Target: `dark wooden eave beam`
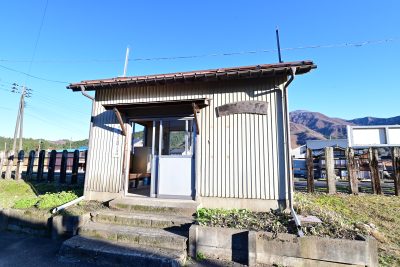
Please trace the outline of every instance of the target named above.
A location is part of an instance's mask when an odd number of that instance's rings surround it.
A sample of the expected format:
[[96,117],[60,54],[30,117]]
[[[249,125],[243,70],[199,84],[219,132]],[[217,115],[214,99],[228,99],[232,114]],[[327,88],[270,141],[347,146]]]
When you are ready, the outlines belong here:
[[192,103],[194,118],[196,125],[196,133],[198,136],[199,132],[199,126],[197,114],[200,110],[196,103]]
[[127,136],[127,132],[123,121],[122,118],[122,117],[119,111],[115,106],[113,109],[113,110],[116,116],[121,128],[123,136]]

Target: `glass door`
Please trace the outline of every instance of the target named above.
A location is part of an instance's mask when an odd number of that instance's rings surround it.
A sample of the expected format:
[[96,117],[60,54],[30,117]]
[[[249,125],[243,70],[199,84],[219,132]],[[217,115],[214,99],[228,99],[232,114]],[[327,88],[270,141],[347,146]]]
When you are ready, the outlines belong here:
[[151,184],[151,196],[163,198],[174,198],[193,199],[195,192],[195,174],[194,170],[195,156],[196,130],[192,118],[184,118],[180,119],[162,119],[153,121],[152,150],[152,177],[156,177],[156,182]]

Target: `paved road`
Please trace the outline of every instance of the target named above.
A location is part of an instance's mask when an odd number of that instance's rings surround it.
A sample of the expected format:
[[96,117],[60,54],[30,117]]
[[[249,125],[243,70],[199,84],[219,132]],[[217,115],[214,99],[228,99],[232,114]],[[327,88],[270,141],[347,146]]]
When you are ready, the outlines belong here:
[[90,267],[94,265],[67,262],[63,263],[58,262],[57,254],[61,245],[61,242],[54,241],[48,238],[34,237],[28,235],[4,231],[0,233],[0,267],[51,267],[55,266],[60,267]]

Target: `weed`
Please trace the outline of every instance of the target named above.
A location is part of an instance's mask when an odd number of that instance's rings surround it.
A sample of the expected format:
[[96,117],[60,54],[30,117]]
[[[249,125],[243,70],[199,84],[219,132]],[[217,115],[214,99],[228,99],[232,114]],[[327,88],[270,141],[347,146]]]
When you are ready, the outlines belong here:
[[264,212],[253,212],[246,209],[212,209],[202,208],[197,211],[196,218],[198,224],[201,225],[215,227],[222,227],[253,230],[258,231],[267,231],[276,233],[280,232],[287,233],[295,233],[295,226],[291,219],[290,215],[285,214],[278,211]]
[[201,252],[197,252],[196,255],[196,260],[198,261],[202,261],[206,259],[206,256]]

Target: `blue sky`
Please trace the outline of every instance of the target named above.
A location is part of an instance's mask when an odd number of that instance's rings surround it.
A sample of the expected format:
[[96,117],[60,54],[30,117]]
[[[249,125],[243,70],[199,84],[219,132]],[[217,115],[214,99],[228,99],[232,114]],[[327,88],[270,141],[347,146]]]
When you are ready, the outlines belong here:
[[[282,48],[349,43],[357,43],[361,41],[395,39],[387,42],[356,47],[340,47],[283,51],[283,61],[312,60],[318,65],[318,69],[306,75],[299,76],[290,88],[290,110],[301,109],[321,112],[327,115],[349,119],[366,116],[385,117],[400,115],[399,105],[400,93],[398,79],[400,56],[400,34],[399,1],[244,1],[109,1],[49,0],[45,18],[31,70],[32,75],[59,81],[76,82],[81,80],[114,77],[122,74],[126,46],[131,48],[131,59],[182,56],[272,49],[276,48],[275,37],[275,27],[279,25]],[[26,137],[54,139],[69,138],[76,140],[88,137],[90,110],[90,102],[78,93],[73,93],[65,88],[66,84],[38,80],[0,67],[0,136],[13,136],[19,95],[9,92],[10,83],[24,84],[33,89],[32,97],[27,100],[24,133]],[[27,1],[14,0],[0,2],[0,65],[21,71],[28,72],[46,0]],[[157,61],[130,61],[127,75],[138,75],[277,62],[276,52],[230,56],[220,56],[189,59]]]

